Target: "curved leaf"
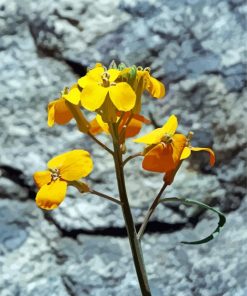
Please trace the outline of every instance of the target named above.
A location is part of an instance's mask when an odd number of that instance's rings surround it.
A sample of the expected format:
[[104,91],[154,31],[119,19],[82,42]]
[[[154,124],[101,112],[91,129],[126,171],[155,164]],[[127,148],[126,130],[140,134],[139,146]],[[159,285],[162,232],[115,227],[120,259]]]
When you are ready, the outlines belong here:
[[191,244],[193,245],[206,243],[211,240],[215,238],[219,233],[221,229],[224,225],[226,221],[226,219],[224,215],[219,211],[201,202],[189,199],[180,198],[176,197],[171,197],[173,198],[164,198],[159,201],[159,203],[176,201],[174,202],[180,202],[186,205],[196,205],[203,208],[210,210],[216,213],[218,213],[217,214],[219,218],[218,225],[216,228],[210,235],[203,239],[195,241],[187,242],[188,241],[183,241],[180,243],[187,244]]

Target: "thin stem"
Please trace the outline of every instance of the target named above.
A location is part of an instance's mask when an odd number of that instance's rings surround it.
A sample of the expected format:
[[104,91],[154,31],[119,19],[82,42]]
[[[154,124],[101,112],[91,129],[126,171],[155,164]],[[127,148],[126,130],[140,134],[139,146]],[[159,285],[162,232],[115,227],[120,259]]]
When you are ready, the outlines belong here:
[[113,151],[100,141],[91,133],[89,131],[87,134],[99,145],[108,152],[112,155],[113,155]]
[[151,205],[148,210],[144,218],[144,220],[138,232],[138,234],[137,236],[139,241],[141,240],[144,233],[147,225],[149,221],[149,220],[157,206],[159,204],[160,198],[165,189],[166,189],[167,185],[164,183],[162,187],[156,197]]
[[123,168],[122,155],[120,148],[120,143],[116,124],[112,124],[111,127],[113,140],[114,152],[114,158],[115,168],[118,186],[122,209],[129,240],[133,258],[138,279],[142,295],[145,296],[151,296],[151,292],[149,286],[147,276],[143,259],[141,247],[139,242],[137,238],[137,234],[133,219],[128,200],[127,193],[125,185],[125,181]]
[[117,199],[107,195],[103,193],[99,192],[95,190],[90,190],[90,194],[91,193],[93,194],[104,198],[120,205],[121,205],[121,201]]
[[122,129],[119,133],[119,139],[121,139],[125,134],[125,132],[129,124],[132,119],[134,114],[132,112],[124,125],[123,125]]
[[142,152],[141,152],[131,155],[124,160],[123,162],[123,166],[125,166],[127,163],[128,162],[133,159],[139,156],[142,156]]

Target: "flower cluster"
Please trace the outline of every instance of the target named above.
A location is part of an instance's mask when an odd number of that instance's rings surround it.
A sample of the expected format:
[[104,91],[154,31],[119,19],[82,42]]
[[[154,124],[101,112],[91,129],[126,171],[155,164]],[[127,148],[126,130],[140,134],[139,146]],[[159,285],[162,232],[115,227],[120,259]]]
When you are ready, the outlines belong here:
[[[117,137],[120,145],[122,155],[126,152],[125,139],[136,136],[140,131],[143,124],[150,124],[149,120],[141,114],[142,108],[142,96],[145,90],[154,98],[159,99],[165,97],[165,86],[150,74],[150,68],[145,68],[133,66],[128,67],[121,63],[117,66],[114,62],[107,68],[99,62],[74,84],[69,88],[65,88],[57,99],[48,104],[48,126],[51,127],[55,124],[64,125],[75,119],[78,129],[89,136],[107,150],[112,151],[97,139],[96,135],[103,132],[112,137],[113,141]],[[133,140],[137,143],[143,143],[147,145],[139,155],[143,156],[142,167],[146,170],[164,174],[164,181],[168,184],[172,183],[175,175],[183,160],[189,157],[192,151],[207,150],[210,154],[210,164],[213,165],[215,160],[213,151],[209,148],[194,148],[190,145],[192,132],[187,136],[176,132],[178,124],[176,116],[172,115],[164,125],[141,137]],[[55,209],[64,199],[68,185],[73,185],[82,178],[86,177],[92,170],[93,163],[89,152],[82,150],[74,150],[55,157],[48,162],[48,170],[34,174],[34,179],[39,189],[36,198],[37,206],[47,210]],[[94,115],[94,119],[89,120],[85,115],[91,111]]]

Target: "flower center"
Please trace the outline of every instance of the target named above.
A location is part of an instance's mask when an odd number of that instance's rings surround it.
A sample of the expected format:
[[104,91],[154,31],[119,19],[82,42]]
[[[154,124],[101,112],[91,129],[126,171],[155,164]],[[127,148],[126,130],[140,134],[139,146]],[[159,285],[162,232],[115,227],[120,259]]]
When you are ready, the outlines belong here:
[[50,169],[51,173],[51,177],[52,181],[55,181],[61,177],[59,169],[55,168],[56,169]]
[[114,82],[110,82],[110,74],[106,71],[104,72],[103,72],[101,76],[102,82],[99,83],[100,85],[104,87],[108,87],[116,85],[116,83]]
[[165,143],[166,144],[171,144],[173,142],[172,135],[171,135],[167,133],[165,133],[161,140],[161,142]]

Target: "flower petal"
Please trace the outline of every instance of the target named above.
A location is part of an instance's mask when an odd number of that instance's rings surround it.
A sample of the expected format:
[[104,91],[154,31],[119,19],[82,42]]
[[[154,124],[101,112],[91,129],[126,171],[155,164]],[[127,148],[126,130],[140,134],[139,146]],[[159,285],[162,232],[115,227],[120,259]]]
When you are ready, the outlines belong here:
[[96,119],[99,125],[104,132],[108,134],[110,133],[109,130],[109,125],[103,121],[101,116],[98,114],[96,117]]
[[96,65],[92,70],[88,71],[86,75],[82,77],[78,80],[78,84],[81,88],[85,88],[87,86],[92,83],[98,83],[102,81],[101,75],[105,72],[104,68],[102,66],[98,65]]
[[180,157],[180,160],[187,159],[191,154],[191,149],[189,147],[185,147],[183,150],[183,151]]
[[149,82],[146,89],[153,97],[158,98],[158,99],[163,97],[164,95],[165,97],[165,88],[164,84],[159,81],[155,78],[151,76],[150,75]]
[[168,120],[163,126],[162,129],[164,134],[168,134],[172,136],[175,133],[178,126],[178,124],[177,117],[175,115],[171,115]]
[[103,87],[99,85],[96,83],[90,83],[92,84],[88,84],[82,91],[81,96],[81,103],[84,108],[90,111],[94,111],[100,107],[101,107],[106,97],[109,90],[109,88],[107,87]]
[[151,132],[139,138],[133,140],[134,142],[139,143],[144,143],[149,145],[154,144],[159,144],[157,143],[161,142],[163,135],[164,137],[164,132],[162,128],[157,128]]
[[58,100],[54,100],[56,101],[53,101],[48,104],[48,108],[47,113],[48,111],[48,116],[47,123],[49,127],[52,127],[54,125],[55,121],[55,102]]
[[47,170],[46,171],[42,171],[34,173],[33,177],[36,184],[38,188],[42,187],[42,186],[51,182],[51,172]]
[[49,169],[56,169],[56,168],[60,170],[60,174],[62,178],[63,179],[67,181],[72,181],[77,180],[86,176],[91,172],[93,167],[93,163],[89,153],[87,151],[83,150],[73,150],[57,156],[51,159],[47,164]]
[[118,77],[120,74],[122,72],[116,69],[110,69],[106,71],[108,72],[110,76],[109,80],[110,82],[114,82]]
[[58,124],[63,125],[69,122],[73,117],[72,113],[70,111],[66,105],[65,100],[62,98],[56,101],[54,108],[55,106],[55,111],[54,118],[56,123]]
[[67,182],[59,180],[55,180],[57,181],[52,182],[41,187],[36,196],[36,202],[39,207],[46,210],[52,210],[58,207],[65,197],[67,188]]
[[94,119],[90,121],[90,127],[89,132],[94,135],[96,135],[102,132],[103,132],[103,131],[99,124],[98,123],[97,119],[96,121],[96,116]]
[[[134,114],[127,127],[125,133],[125,138],[128,138],[136,136],[140,131],[143,123],[147,123],[146,124],[150,123],[150,120],[141,115],[137,114]],[[119,126],[119,131],[121,131],[123,127],[127,122],[131,113],[130,112],[126,112],[123,117]]]
[[142,164],[143,169],[154,172],[161,172],[163,173],[168,171],[174,168],[174,164],[172,155],[173,151],[173,147],[169,144],[167,145],[163,143],[160,143],[153,148],[149,151],[147,153],[144,157]]
[[192,147],[191,150],[194,151],[207,151],[210,155],[210,165],[213,166],[214,166],[215,162],[215,155],[212,149],[208,148],[194,147]]
[[109,88],[109,92],[110,98],[111,100],[118,110],[123,111],[128,111],[130,110],[134,107],[136,99],[136,95],[130,85],[125,82],[120,82],[113,86],[110,86]]
[[175,134],[172,139],[173,140],[172,144],[173,150],[173,156],[174,168],[179,164],[181,157],[181,155],[184,149],[187,142],[187,138],[182,134]]
[[75,105],[79,105],[78,104],[80,101],[81,93],[79,89],[77,88],[79,87],[75,87],[71,88],[71,89],[68,94],[63,95],[63,99],[64,98],[71,103]]

